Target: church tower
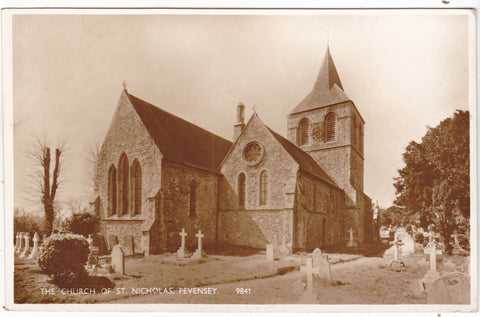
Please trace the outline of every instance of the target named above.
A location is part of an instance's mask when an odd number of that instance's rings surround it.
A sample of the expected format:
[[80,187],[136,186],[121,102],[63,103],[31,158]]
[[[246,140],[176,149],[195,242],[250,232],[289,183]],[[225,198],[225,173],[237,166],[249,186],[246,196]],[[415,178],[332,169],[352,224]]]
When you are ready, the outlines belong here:
[[[363,192],[364,156],[364,120],[353,102],[345,92],[328,47],[324,59],[312,90],[291,112],[288,116],[288,139],[313,157],[345,192],[347,205],[351,212],[353,222],[352,226],[358,231],[363,231],[366,209],[361,206],[366,205],[369,199]],[[362,242],[364,234],[360,234]]]

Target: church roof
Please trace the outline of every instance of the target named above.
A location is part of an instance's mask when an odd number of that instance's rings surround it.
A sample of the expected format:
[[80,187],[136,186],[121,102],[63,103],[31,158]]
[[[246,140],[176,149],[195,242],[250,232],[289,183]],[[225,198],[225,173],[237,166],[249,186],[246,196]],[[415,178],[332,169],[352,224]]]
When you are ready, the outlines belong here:
[[340,103],[350,101],[350,99],[343,90],[343,87],[331,56],[329,48],[327,48],[327,51],[313,88],[309,94],[296,106],[290,114],[298,113],[319,108],[326,106]]
[[190,165],[220,174],[220,164],[233,143],[227,140],[163,110],[153,105],[126,92],[129,99],[151,136],[166,159],[179,163]]
[[338,188],[338,186],[323,169],[311,156],[282,136],[267,127],[267,128],[272,134],[275,138],[290,155],[299,165],[299,168],[304,171],[319,178],[324,181]]

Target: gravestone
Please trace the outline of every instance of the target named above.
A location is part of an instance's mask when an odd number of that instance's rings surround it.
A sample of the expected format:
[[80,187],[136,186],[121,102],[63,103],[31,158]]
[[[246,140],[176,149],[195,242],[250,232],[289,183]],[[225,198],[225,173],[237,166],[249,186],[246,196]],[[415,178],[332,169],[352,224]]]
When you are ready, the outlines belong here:
[[121,246],[117,244],[112,248],[111,257],[111,264],[113,269],[115,273],[118,273],[124,275],[125,273],[125,267],[124,254],[123,250]]
[[313,285],[314,274],[319,274],[320,268],[318,267],[313,267],[313,259],[311,258],[307,258],[306,261],[306,265],[300,267],[300,271],[305,273],[307,282],[306,285],[306,292],[299,298],[299,302],[302,303],[309,303],[314,302],[316,301],[316,297],[314,293],[314,283]]
[[184,228],[182,228],[182,230],[179,234],[181,237],[181,245],[179,249],[177,250],[177,254],[176,252],[178,258],[184,258],[185,256],[185,238],[188,234],[186,233]]
[[415,244],[414,240],[408,233],[403,230],[399,231],[398,230],[396,234],[395,235],[395,239],[399,239],[403,244],[401,248],[402,254],[402,256],[408,256],[411,254],[415,253]]
[[20,232],[17,232],[15,238],[16,236],[15,243],[14,251],[16,254],[20,245]]
[[328,257],[322,253],[321,249],[316,248],[312,254],[312,263],[313,267],[319,267],[319,273],[314,276],[314,289],[320,288],[326,284],[332,284],[333,280],[332,277],[331,264],[328,260]]
[[394,255],[394,259],[392,261],[389,265],[390,268],[398,272],[402,270],[405,266],[404,262],[400,259],[400,251],[399,247],[403,245],[403,243],[399,240],[397,236],[393,242],[390,242],[390,244],[393,244]]
[[87,240],[87,241],[89,245],[89,247],[92,247],[93,245],[93,241],[92,234],[89,234]]
[[107,250],[107,246],[104,235],[101,233],[97,233],[93,235],[93,245],[98,248],[98,254],[100,255],[104,255],[108,253]]
[[107,242],[108,248],[109,250],[113,250],[113,247],[118,244],[118,238],[113,234],[109,234],[107,240],[108,244]]
[[39,240],[40,240],[39,236],[37,232],[35,232],[33,239],[33,244],[34,242],[33,248],[29,256],[30,259],[35,258],[39,255]]
[[355,240],[354,242],[353,235],[354,231],[353,228],[350,228],[348,232],[349,232],[349,241],[347,243],[347,247],[357,247],[358,245],[358,244]]
[[282,244],[279,249],[278,252],[278,253],[281,257],[285,257],[291,254],[291,248],[287,242],[286,244],[286,237],[287,236],[283,235]]
[[198,247],[195,252],[192,256],[192,259],[200,259],[202,256],[202,239],[204,236],[201,232],[201,230],[200,229],[196,235],[195,235],[198,239]]
[[18,234],[17,241],[17,245],[15,251],[16,254],[20,254],[22,250],[23,242],[23,232],[19,232]]
[[435,241],[432,241],[431,246],[429,252],[430,259],[429,260],[429,270],[425,275],[420,281],[420,286],[422,290],[428,291],[433,282],[440,277],[439,273],[437,271],[436,255],[437,255],[436,249],[436,245]]
[[21,254],[20,253],[20,257],[26,257],[28,255],[30,248],[30,234],[27,232],[25,232],[23,238],[24,236],[24,243],[25,245],[23,250]]
[[273,244],[267,244],[266,247],[266,257],[267,261],[273,262],[274,260],[274,251]]
[[427,294],[427,300],[428,304],[470,304],[470,278],[468,275],[458,272],[449,273],[435,280],[430,287]]
[[134,242],[134,237],[131,235],[125,235],[124,238],[124,247],[125,251],[124,251],[126,256],[133,256],[134,254],[135,249]]

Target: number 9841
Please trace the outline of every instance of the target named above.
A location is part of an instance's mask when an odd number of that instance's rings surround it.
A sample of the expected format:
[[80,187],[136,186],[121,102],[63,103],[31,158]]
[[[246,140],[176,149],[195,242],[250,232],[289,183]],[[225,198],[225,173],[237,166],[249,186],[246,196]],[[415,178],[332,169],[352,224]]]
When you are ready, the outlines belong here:
[[251,294],[251,288],[236,288],[236,294],[239,295],[244,295]]

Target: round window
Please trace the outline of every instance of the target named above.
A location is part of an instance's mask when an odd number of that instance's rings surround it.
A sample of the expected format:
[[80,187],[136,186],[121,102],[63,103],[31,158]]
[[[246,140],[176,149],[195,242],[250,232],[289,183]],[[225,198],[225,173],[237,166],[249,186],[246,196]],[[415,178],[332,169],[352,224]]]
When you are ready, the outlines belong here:
[[264,154],[264,149],[262,145],[258,142],[254,141],[249,143],[245,146],[243,153],[243,157],[245,161],[248,165],[255,165],[259,163],[262,159]]

